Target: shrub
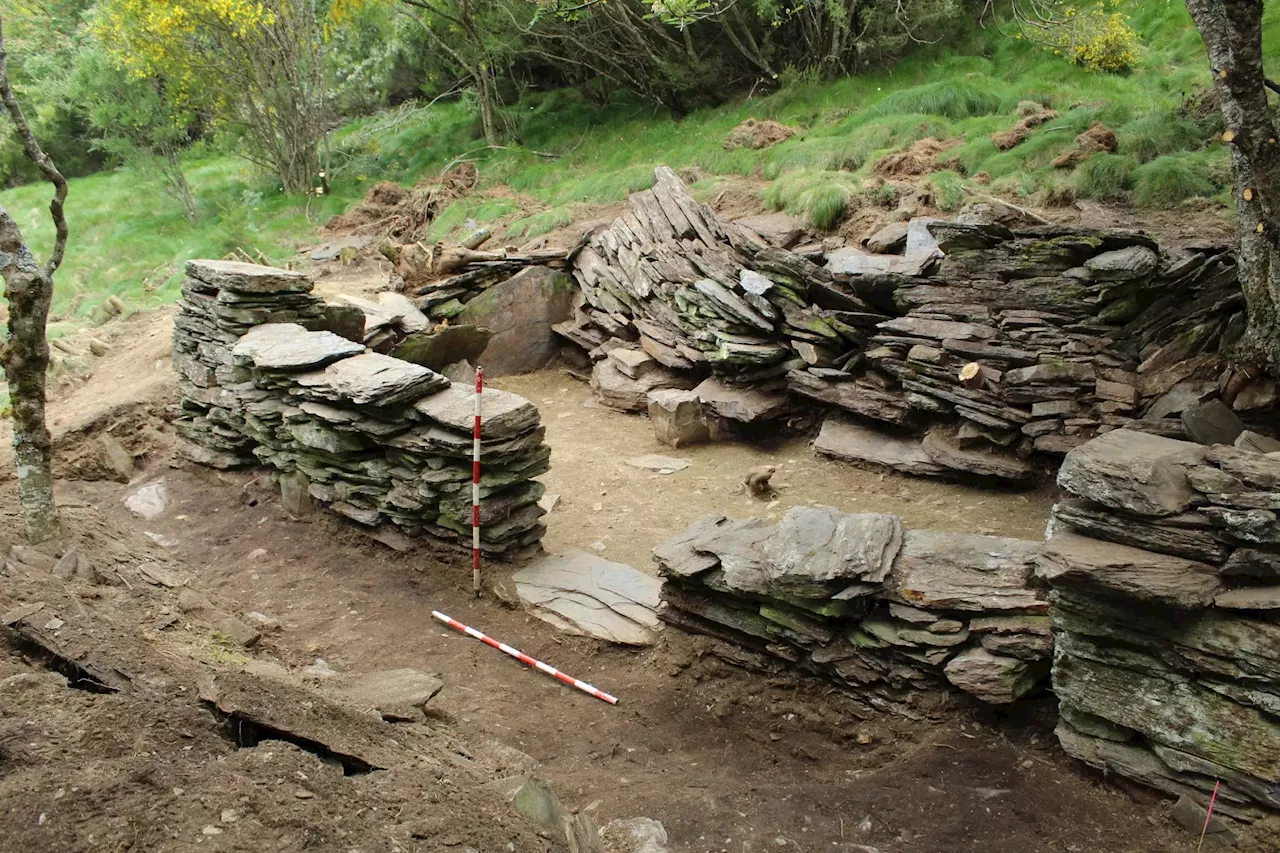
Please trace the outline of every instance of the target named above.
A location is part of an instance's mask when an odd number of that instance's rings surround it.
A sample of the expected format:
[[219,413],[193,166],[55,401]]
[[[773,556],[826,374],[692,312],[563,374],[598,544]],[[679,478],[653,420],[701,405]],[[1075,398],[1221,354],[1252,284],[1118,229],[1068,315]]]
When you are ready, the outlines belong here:
[[1033,37],[1056,54],[1066,56],[1071,62],[1088,70],[1115,73],[1127,70],[1137,62],[1140,38],[1122,13],[1108,12],[1100,4],[1084,11],[1075,6],[1068,6],[1063,9],[1061,18],[1028,24],[1028,29],[1035,29]]
[[1133,173],[1136,203],[1144,207],[1160,207],[1173,206],[1192,197],[1213,195],[1217,189],[1210,178],[1207,165],[1199,161],[1177,156],[1163,156],[1139,167]]
[[1075,186],[1079,196],[1100,201],[1114,200],[1122,197],[1131,186],[1135,164],[1131,158],[1114,154],[1097,154],[1083,161],[1075,171]]
[[1119,13],[1108,13],[1099,7],[1082,14],[1076,13],[1072,16],[1075,21],[1074,34],[1069,53],[1072,62],[1093,71],[1116,72],[1127,70],[1137,62],[1138,33],[1127,23],[1125,16]]

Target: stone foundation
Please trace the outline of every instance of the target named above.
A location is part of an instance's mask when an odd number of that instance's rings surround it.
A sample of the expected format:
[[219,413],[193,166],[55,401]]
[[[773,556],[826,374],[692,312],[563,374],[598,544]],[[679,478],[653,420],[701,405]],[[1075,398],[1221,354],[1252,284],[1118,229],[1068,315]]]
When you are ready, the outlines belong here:
[[[310,293],[312,280],[298,273],[232,262],[190,261],[175,322],[174,362],[179,374],[181,416],[176,425],[192,460],[222,468],[262,463],[277,472],[287,508],[301,513],[312,498],[359,524],[377,531],[383,541],[398,542],[389,532],[451,540],[469,537],[471,524],[472,436],[475,391],[422,366],[378,353],[326,330],[325,305]],[[548,471],[550,454],[536,407],[522,397],[498,390],[485,390],[481,476],[481,549],[502,556],[537,546],[545,530],[537,504],[544,486],[531,478]]]

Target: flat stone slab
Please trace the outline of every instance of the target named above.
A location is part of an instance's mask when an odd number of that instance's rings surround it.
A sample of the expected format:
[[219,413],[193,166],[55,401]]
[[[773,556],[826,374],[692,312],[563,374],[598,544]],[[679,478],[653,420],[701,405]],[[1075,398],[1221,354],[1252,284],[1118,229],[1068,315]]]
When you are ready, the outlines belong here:
[[991,654],[986,648],[974,647],[959,654],[947,664],[944,671],[949,682],[958,688],[992,704],[1005,704],[1013,702],[1033,686],[1043,671],[1030,670],[1027,662],[1006,656]]
[[[524,397],[510,392],[486,388],[482,394],[482,437],[485,441],[510,437],[526,432],[540,424],[540,414],[536,406]],[[452,429],[470,434],[473,430],[475,411],[475,387],[460,383],[451,383],[447,388],[420,399],[414,404],[415,410],[430,419]]]
[[792,408],[792,401],[784,391],[769,392],[755,387],[739,387],[730,385],[715,376],[705,380],[693,389],[704,410],[716,416],[745,423],[751,423],[775,419],[788,413]]
[[251,328],[232,348],[232,358],[251,363],[258,368],[269,370],[305,370],[318,368],[365,351],[364,346],[327,331],[309,331],[298,324],[265,324]]
[[935,462],[916,439],[900,438],[856,423],[840,416],[831,416],[825,419],[814,445],[815,451],[820,454],[845,461],[859,461],[882,465],[910,474],[921,476],[939,476],[948,473],[948,468]]
[[582,551],[573,551],[561,557],[546,557],[515,573],[516,593],[531,608],[534,615],[566,631],[620,644],[638,646],[651,644],[660,625],[656,612],[659,604],[660,579],[643,573],[628,565],[612,562]]
[[443,688],[443,682],[435,676],[410,668],[378,671],[344,679],[335,692],[344,701],[362,708],[374,708],[386,721],[421,721],[423,708]]
[[772,213],[748,216],[734,220],[735,224],[747,228],[771,244],[786,249],[792,248],[805,232],[805,225],[803,221],[783,213]]
[[168,496],[165,481],[161,479],[154,482],[141,486],[126,498],[124,502],[126,507],[135,515],[145,520],[154,520],[166,511],[168,504]]
[[1220,589],[1219,574],[1214,565],[1093,539],[1070,533],[1057,533],[1047,541],[1035,574],[1054,585],[1075,584],[1177,607],[1195,608],[1209,606]]
[[1049,604],[1030,583],[1043,543],[1003,537],[950,533],[928,530],[908,530],[887,582],[886,598],[920,608],[983,612],[1010,610],[1046,612]]
[[627,464],[638,469],[652,471],[662,474],[671,474],[689,467],[689,460],[652,454],[627,459]]
[[444,370],[447,366],[462,361],[475,364],[484,352],[492,336],[488,329],[472,325],[447,326],[438,332],[416,331],[406,336],[390,353],[394,357],[420,365],[439,372]]
[[235,261],[193,259],[186,262],[185,269],[187,275],[211,286],[247,293],[260,293],[307,292],[314,286],[311,277],[303,273],[266,266]]
[[653,557],[663,574],[674,577],[688,578],[714,568],[719,564],[719,558],[713,554],[696,550],[694,543],[728,525],[728,520],[723,514],[713,514],[697,520],[679,534],[653,548]]
[[1280,610],[1280,585],[1234,589],[1218,594],[1214,600],[1214,604],[1219,607],[1231,609],[1258,610]]
[[878,584],[887,576],[903,542],[903,530],[899,517],[889,514],[848,514],[831,507],[792,507],[760,546],[766,559],[771,589],[799,595],[818,595],[838,593],[841,587],[860,582]]
[[1195,494],[1187,479],[1187,468],[1203,461],[1206,450],[1200,445],[1129,430],[1120,429],[1105,433],[1068,453],[1058,473],[1058,484],[1074,494],[1109,507],[1140,515],[1160,517],[1182,513],[1190,506]]
[[954,431],[950,427],[938,426],[928,431],[921,444],[922,451],[935,462],[946,467],[979,476],[1018,481],[1025,480],[1033,476],[1035,472],[1033,466],[1011,453],[988,447],[971,449],[961,447]]
[[296,379],[297,384],[331,400],[347,402],[356,405],[392,405],[410,403],[434,391],[449,386],[449,380],[429,369],[377,353],[365,353],[329,365],[323,371],[301,374]]

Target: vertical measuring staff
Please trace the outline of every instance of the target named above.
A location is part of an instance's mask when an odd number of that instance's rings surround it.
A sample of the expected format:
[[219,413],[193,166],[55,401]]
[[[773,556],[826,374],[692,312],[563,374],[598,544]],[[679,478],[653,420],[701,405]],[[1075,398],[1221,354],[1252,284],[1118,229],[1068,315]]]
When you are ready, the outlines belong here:
[[482,368],[477,367],[476,372],[475,401],[475,414],[473,436],[472,541],[473,590],[476,597],[481,595],[480,518],[480,492],[481,434],[483,375]]

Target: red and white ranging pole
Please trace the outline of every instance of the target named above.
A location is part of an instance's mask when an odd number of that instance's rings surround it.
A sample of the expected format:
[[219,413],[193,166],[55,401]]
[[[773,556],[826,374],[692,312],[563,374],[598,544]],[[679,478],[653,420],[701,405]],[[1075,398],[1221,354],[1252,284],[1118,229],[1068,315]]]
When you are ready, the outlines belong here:
[[490,646],[534,668],[609,704],[615,705],[619,702],[616,697],[602,691],[587,683],[574,678],[505,644],[498,642],[479,631],[461,623],[438,611],[433,611],[432,615],[449,626]]
[[480,517],[480,492],[481,434],[483,375],[483,369],[477,366],[476,373],[475,400],[475,414],[473,436],[472,543],[473,590],[476,597],[480,597],[481,591]]

